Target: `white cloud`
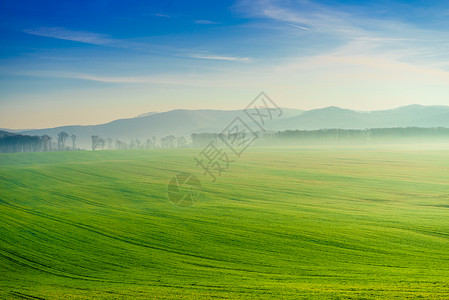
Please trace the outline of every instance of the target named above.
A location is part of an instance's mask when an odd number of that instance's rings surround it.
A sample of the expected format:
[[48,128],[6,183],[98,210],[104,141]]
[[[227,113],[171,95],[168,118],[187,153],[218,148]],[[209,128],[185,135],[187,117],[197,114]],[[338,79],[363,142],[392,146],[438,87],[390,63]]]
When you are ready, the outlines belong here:
[[250,62],[251,60],[250,58],[246,57],[241,57],[225,56],[221,55],[205,54],[190,54],[192,55],[187,55],[187,57],[196,58],[196,59],[215,60],[227,61],[246,62]]
[[108,76],[96,75],[81,73],[59,72],[28,72],[29,75],[55,77],[77,79],[86,80],[98,82],[118,84],[153,84],[176,85],[194,85],[194,81],[190,79],[186,78],[181,78],[174,76],[166,77],[168,76]]
[[294,24],[291,24],[292,26],[303,30],[307,30],[307,31],[311,29],[309,28],[308,28]]
[[153,15],[157,17],[167,18],[171,18],[171,16],[166,14],[156,13]]
[[162,53],[166,54],[169,53],[173,54],[181,50],[172,47],[155,44],[151,44],[145,41],[134,40],[130,39],[116,39],[104,34],[82,31],[77,31],[59,27],[39,27],[37,28],[25,29],[21,30],[26,33],[38,36],[53,38],[62,40],[66,40],[95,45],[135,50],[145,52],[158,53]]
[[23,32],[34,35],[39,36],[48,37],[58,39],[74,41],[84,43],[98,45],[107,45],[111,44],[115,41],[106,35],[104,35],[90,32],[69,30],[64,28],[58,27],[38,27],[40,28],[24,29]]
[[[338,47],[338,51],[342,52],[357,45],[358,54],[387,53],[391,57],[395,57],[399,62],[406,61],[412,64],[439,65],[443,66],[445,61],[449,60],[448,53],[447,32],[438,29],[420,28],[418,24],[409,23],[392,18],[385,19],[368,16],[367,8],[346,5],[344,10],[307,0],[300,0],[293,2],[286,2],[275,0],[241,0],[234,6],[238,11],[248,17],[264,18],[274,20],[302,30],[313,29],[315,41],[321,40],[319,48],[321,53],[330,53]],[[325,40],[333,41],[326,45]],[[364,43],[355,44],[354,40]],[[284,30],[290,30],[286,26]]]
[[112,76],[96,75],[85,73],[67,72],[43,70],[24,70],[20,71],[8,72],[11,74],[18,76],[44,77],[51,78],[61,78],[85,80],[104,83],[117,84],[145,84],[168,85],[188,86],[199,87],[206,87],[214,84],[214,80],[210,78],[192,76],[188,75],[163,75],[161,74],[153,76]]
[[218,24],[218,23],[213,21],[207,20],[195,20],[194,23],[198,24],[209,25]]
[[354,17],[351,14],[330,8],[324,5],[320,5],[310,1],[297,1],[295,7],[288,6],[289,2],[282,2],[271,0],[242,0],[235,5],[236,9],[250,17],[266,18],[287,23],[302,24],[300,25],[295,25],[299,28],[303,27],[308,29],[313,28],[320,31],[325,31],[353,33],[359,31],[348,21]]

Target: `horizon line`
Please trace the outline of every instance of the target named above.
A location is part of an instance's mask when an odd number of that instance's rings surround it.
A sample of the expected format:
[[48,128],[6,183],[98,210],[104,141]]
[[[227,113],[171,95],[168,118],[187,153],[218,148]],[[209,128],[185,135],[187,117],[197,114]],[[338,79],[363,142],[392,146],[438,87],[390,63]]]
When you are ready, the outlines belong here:
[[[223,109],[201,108],[197,109],[181,108],[176,108],[163,111],[152,111],[140,114],[136,116],[132,117],[126,117],[114,119],[103,123],[85,124],[76,124],[60,125],[52,127],[32,128],[12,128],[0,127],[0,130],[5,131],[14,131],[10,133],[14,133],[33,130],[43,130],[59,128],[63,127],[84,126],[95,126],[108,124],[120,120],[124,120],[138,118],[147,117],[158,114],[166,113],[174,111],[214,111],[241,111],[245,108],[237,109]],[[435,105],[413,104],[406,105],[398,106],[395,107],[382,109],[368,110],[359,110],[348,108],[332,105],[328,106],[309,109],[305,109],[288,107],[279,107],[282,109],[287,109],[298,110],[304,112],[332,108],[336,108],[344,110],[348,110],[356,112],[367,113],[381,111],[391,110],[408,107],[414,106],[429,107],[449,107],[449,105]]]

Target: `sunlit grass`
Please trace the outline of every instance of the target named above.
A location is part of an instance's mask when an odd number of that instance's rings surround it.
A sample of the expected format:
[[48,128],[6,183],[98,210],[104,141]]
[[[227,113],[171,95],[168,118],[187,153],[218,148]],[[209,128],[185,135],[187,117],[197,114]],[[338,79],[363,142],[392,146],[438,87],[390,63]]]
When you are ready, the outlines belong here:
[[[193,158],[200,150],[194,149],[7,154],[0,155],[0,297],[83,298],[87,297],[110,298],[208,298],[213,297],[238,298],[401,298],[410,297],[449,298],[449,152],[442,150],[398,150],[358,148],[332,148],[251,148],[240,158],[234,158],[229,170],[213,183],[196,167]],[[194,172],[202,180],[204,195],[197,205],[190,207],[177,207],[167,200],[167,183],[177,172]]]

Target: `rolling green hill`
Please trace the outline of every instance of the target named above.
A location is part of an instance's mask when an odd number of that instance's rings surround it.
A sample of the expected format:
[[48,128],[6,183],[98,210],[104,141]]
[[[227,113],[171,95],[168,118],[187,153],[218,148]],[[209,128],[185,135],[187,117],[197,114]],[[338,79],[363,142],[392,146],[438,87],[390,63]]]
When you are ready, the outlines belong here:
[[[449,152],[445,150],[394,150],[362,148],[303,148],[253,148],[232,163],[229,171],[213,182],[202,176],[193,159],[199,150],[191,149],[0,154],[0,298],[50,299],[91,298],[137,299],[160,298],[273,298],[360,299],[449,298]],[[206,191],[196,206],[178,207],[167,201],[167,183],[177,172],[196,172]]]

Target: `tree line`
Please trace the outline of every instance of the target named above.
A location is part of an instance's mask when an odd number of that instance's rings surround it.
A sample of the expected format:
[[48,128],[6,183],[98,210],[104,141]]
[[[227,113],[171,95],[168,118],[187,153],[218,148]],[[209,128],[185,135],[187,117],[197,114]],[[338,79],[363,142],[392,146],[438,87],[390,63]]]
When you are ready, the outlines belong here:
[[[76,148],[76,140],[77,138],[75,134],[70,135],[63,131],[57,134],[57,144],[52,142],[53,138],[49,135],[37,136],[26,135],[10,133],[1,131],[0,134],[0,153],[30,152],[62,151],[77,150],[81,150]],[[66,146],[66,141],[70,136],[71,142],[71,146]]]
[[[24,135],[11,133],[0,131],[0,153],[31,152],[66,151],[83,150],[76,147],[77,136],[74,134],[70,134],[64,131],[59,132],[55,141],[50,135],[36,136]],[[91,135],[91,148],[93,151],[98,150],[106,150],[146,149],[163,148],[179,148],[192,147],[186,138],[182,136],[178,137],[171,135],[158,139],[154,136],[143,141],[139,139],[133,139],[129,142],[118,139],[109,137],[105,139],[98,135]]]
[[114,139],[109,137],[105,140],[105,139],[97,135],[92,135],[92,150],[102,150],[106,149],[111,150],[143,149],[168,148],[181,148],[190,147],[190,145],[185,137],[182,136],[178,137],[171,135],[160,138],[159,140],[154,136],[145,140],[136,139],[132,139],[128,142],[121,140],[117,138]]
[[[381,128],[357,130],[347,129],[294,130],[260,132],[256,132],[255,146],[275,146],[303,144],[354,143],[366,143],[387,141],[394,142],[419,140],[428,141],[449,141],[449,128],[430,128],[408,127],[406,128]],[[91,150],[112,150],[170,148],[183,148],[187,147],[202,148],[213,142],[216,147],[226,147],[221,135],[217,133],[192,133],[189,140],[182,136],[178,137],[171,135],[163,137],[158,139],[154,136],[145,140],[133,139],[128,142],[118,139],[109,137],[105,139],[97,135],[91,135]],[[0,131],[0,153],[27,152],[66,151],[82,150],[76,146],[77,136],[63,131],[59,132],[54,142],[50,135],[34,136],[17,134]],[[249,133],[236,133],[239,139],[249,138]],[[227,139],[235,137],[227,136]]]
[[239,137],[225,136],[225,138],[216,133],[195,133],[191,135],[192,147],[199,148],[205,147],[212,142],[218,147],[225,147],[223,140],[233,140],[238,139],[242,142],[251,138],[255,135],[253,146],[274,146],[318,144],[343,144],[347,143],[364,144],[389,142],[387,143],[413,142],[428,141],[426,142],[443,141],[449,142],[449,128],[440,127],[436,128],[404,127],[406,128],[383,128],[363,129],[359,130],[355,129],[331,129],[309,130],[294,130],[258,132],[254,133],[242,132]]
[[309,130],[289,130],[273,132],[267,132],[260,134],[260,138],[256,141],[255,145],[277,145],[312,144],[352,143],[366,144],[373,143],[380,143],[384,142],[393,143],[427,141],[425,142],[444,141],[449,142],[449,128],[438,127],[438,128],[402,127],[396,128],[379,128],[355,130],[356,129],[331,129]]

